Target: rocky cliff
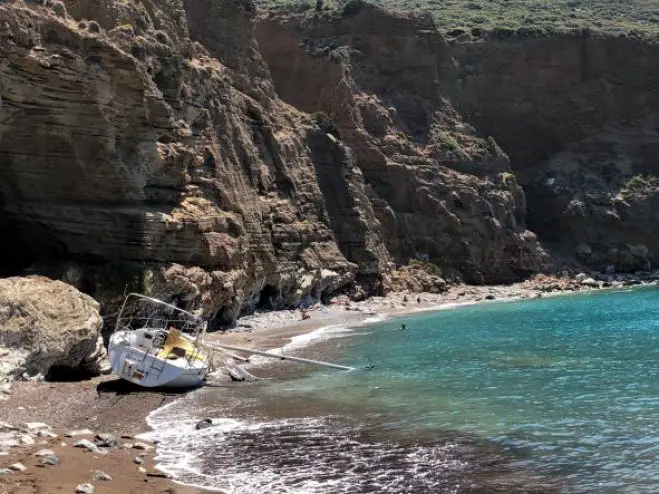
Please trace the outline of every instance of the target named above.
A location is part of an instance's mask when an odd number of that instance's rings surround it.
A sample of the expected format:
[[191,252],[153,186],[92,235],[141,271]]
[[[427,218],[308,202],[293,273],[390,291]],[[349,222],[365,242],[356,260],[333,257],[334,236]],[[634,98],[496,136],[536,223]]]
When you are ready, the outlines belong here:
[[632,269],[653,259],[659,247],[645,232],[655,210],[653,163],[657,140],[655,46],[640,41],[584,38],[481,40],[449,44],[439,35],[430,17],[393,14],[354,0],[340,14],[263,14],[259,19],[251,0],[11,1],[0,3],[0,234],[0,274],[18,274],[27,270],[59,277],[102,300],[106,314],[126,288],[150,293],[202,312],[216,328],[231,325],[239,314],[260,307],[285,307],[343,290],[357,297],[390,289],[392,268],[417,258],[448,279],[485,283],[511,281],[546,268],[548,258],[532,229],[546,242],[597,266],[614,257],[619,268]]
[[659,239],[655,227],[659,203],[657,184],[659,145],[659,42],[623,36],[612,37],[586,31],[549,37],[533,36],[522,30],[503,37],[485,36],[480,39],[451,44],[458,66],[459,90],[457,94],[466,117],[483,134],[494,136],[511,157],[512,167],[528,198],[528,223],[545,243],[592,266],[627,271],[646,268],[650,262],[659,260]]
[[262,54],[269,67],[277,92],[285,101],[306,112],[323,112],[335,123],[339,135],[353,150],[357,164],[364,176],[374,211],[383,228],[385,245],[396,261],[402,265],[415,258],[430,261],[446,271],[457,270],[467,280],[480,283],[510,281],[543,268],[544,256],[533,233],[525,229],[525,197],[512,172],[508,157],[495,142],[480,137],[454,106],[452,97],[458,81],[449,46],[440,36],[430,18],[390,13],[370,5],[357,3],[337,15],[306,15],[272,14],[259,19],[256,32]]
[[[542,255],[528,242],[517,243],[515,238],[532,239],[524,230],[527,225],[558,260],[572,259],[598,269],[629,271],[649,268],[659,255],[658,239],[651,229],[657,210],[656,164],[659,116],[659,43],[647,38],[605,35],[588,31],[550,34],[526,29],[463,32],[447,42],[440,36],[429,18],[388,13],[356,0],[337,13],[276,14],[264,15],[257,26],[257,36],[280,97],[307,111],[322,110],[332,115],[346,141],[352,146],[377,204],[386,204],[386,213],[378,216],[386,229],[389,251],[399,260],[426,254],[441,267],[457,262],[470,280],[493,281],[507,277],[500,263],[515,258],[513,276],[519,276],[525,266],[537,271]],[[428,170],[454,193],[470,181],[485,180],[487,192],[480,195],[496,210],[513,212],[514,223],[495,213],[496,220],[503,226],[492,238],[483,235],[478,209],[469,209],[459,228],[448,228],[440,212],[415,203],[415,196],[427,190],[422,169]],[[493,177],[512,172],[514,182],[508,192],[522,188],[525,194],[512,192],[514,206],[509,208],[490,195],[506,189]],[[406,163],[414,155],[414,167],[408,182],[391,173],[401,163]],[[452,215],[460,215],[460,208],[434,190],[430,195],[443,201]],[[443,174],[447,168],[458,173],[449,179]],[[399,200],[408,186],[414,193]],[[460,241],[471,246],[460,251]]]
[[[290,305],[309,293],[319,294],[352,283],[363,272],[374,290],[388,256],[368,235],[377,234],[377,224],[369,224],[368,201],[358,202],[364,186],[360,175],[353,172],[349,152],[327,136],[322,124],[277,100],[252,34],[253,5],[248,1],[218,1],[101,2],[81,0],[43,5],[21,2],[0,5],[0,174],[3,238],[12,239],[3,246],[4,270],[18,270],[34,262],[73,260],[94,264],[122,261],[149,263],[140,277],[151,282],[148,288],[219,317],[219,324],[229,323],[243,310],[264,301],[271,305]],[[335,166],[335,186],[355,191],[353,199],[328,211],[324,194],[331,186],[319,187],[318,168]],[[96,285],[90,288],[84,268],[78,267],[74,279],[93,293],[111,290],[107,279],[94,279]],[[340,215],[351,216],[350,222],[335,226],[342,231],[336,237],[331,223],[341,222]],[[351,261],[364,258],[363,270]],[[352,236],[350,224],[362,228]]]

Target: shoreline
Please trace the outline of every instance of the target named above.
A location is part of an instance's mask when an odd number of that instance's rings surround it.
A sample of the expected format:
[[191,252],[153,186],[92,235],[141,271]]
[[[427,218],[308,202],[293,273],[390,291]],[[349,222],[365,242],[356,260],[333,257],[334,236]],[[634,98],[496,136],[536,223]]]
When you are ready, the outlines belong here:
[[[573,282],[548,277],[540,283],[536,280],[505,286],[456,286],[441,294],[416,294],[400,292],[345,305],[333,305],[310,311],[310,319],[301,321],[299,311],[266,312],[242,318],[236,330],[210,334],[208,340],[261,349],[288,350],[295,353],[307,351],[323,338],[303,338],[325,328],[339,326],[355,327],[367,324],[372,317],[380,320],[489,302],[503,302],[542,297],[601,291],[593,287],[575,286]],[[6,400],[0,402],[0,419],[18,427],[28,422],[43,422],[53,427],[53,431],[59,435],[73,429],[90,429],[94,434],[109,433],[133,437],[154,432],[147,423],[147,417],[156,410],[189,393],[140,390],[110,375],[79,382],[16,382]],[[135,450],[115,448],[106,455],[92,455],[70,445],[62,446],[61,439],[35,437],[37,445],[10,447],[6,455],[0,454],[0,469],[18,462],[27,466],[27,471],[0,475],[0,487],[25,489],[18,492],[73,492],[78,484],[91,482],[90,472],[96,469],[110,474],[114,480],[109,482],[93,482],[97,492],[164,492],[187,494],[216,491],[182,484],[164,476],[154,476],[156,466],[155,449],[147,454],[142,465],[134,464]],[[292,363],[255,359],[246,368],[259,374],[268,373],[266,377],[274,378],[290,376]],[[35,449],[51,448],[62,463],[46,469],[37,467],[37,458],[32,455]],[[227,375],[212,383],[214,387],[233,387]],[[629,289],[634,287],[621,284],[608,289]],[[657,283],[653,282],[632,285],[648,286]],[[4,449],[0,438],[0,452]],[[556,283],[565,283],[557,288]]]

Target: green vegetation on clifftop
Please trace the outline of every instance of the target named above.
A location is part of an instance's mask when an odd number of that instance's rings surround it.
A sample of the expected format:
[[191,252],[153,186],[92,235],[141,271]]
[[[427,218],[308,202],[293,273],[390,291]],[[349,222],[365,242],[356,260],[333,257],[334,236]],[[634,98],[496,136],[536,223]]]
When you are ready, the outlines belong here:
[[[628,33],[641,36],[659,37],[659,1],[655,0],[370,0],[370,3],[394,10],[407,11],[427,11],[432,14],[440,30],[456,36],[463,32],[479,28],[489,32],[498,28],[513,29],[524,27],[533,29],[539,32],[557,30],[561,31],[587,28],[598,31],[614,33]],[[314,8],[317,0],[254,0],[260,8]],[[342,6],[346,0],[323,0],[324,8],[328,9]]]

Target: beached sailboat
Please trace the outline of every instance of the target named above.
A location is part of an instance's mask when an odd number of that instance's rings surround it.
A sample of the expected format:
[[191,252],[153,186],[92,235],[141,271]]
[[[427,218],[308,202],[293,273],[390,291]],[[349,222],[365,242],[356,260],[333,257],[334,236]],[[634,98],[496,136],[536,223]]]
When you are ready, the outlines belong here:
[[131,293],[125,299],[117,319],[115,329],[109,340],[108,354],[112,367],[112,372],[119,377],[144,387],[193,387],[201,385],[212,368],[212,351],[202,342],[208,324],[200,318],[171,304],[139,294]]
[[114,331],[109,340],[108,353],[113,373],[123,379],[144,387],[195,387],[203,385],[208,374],[214,370],[213,357],[216,349],[234,358],[239,358],[228,351],[257,355],[280,360],[286,360],[346,370],[353,369],[342,365],[218,343],[211,343],[204,340],[207,327],[207,322],[191,313],[166,302],[132,292],[126,298],[118,315]]

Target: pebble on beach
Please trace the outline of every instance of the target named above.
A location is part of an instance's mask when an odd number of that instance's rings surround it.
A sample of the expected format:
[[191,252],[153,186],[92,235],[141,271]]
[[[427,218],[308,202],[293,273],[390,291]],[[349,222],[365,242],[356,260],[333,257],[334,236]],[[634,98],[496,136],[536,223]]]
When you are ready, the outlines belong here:
[[47,455],[40,458],[39,466],[45,467],[48,466],[55,466],[60,464],[60,461],[58,457],[54,455]]
[[95,469],[92,473],[93,480],[98,481],[112,481],[113,479],[110,475],[102,471],[96,470]]
[[92,484],[86,483],[85,484],[81,484],[76,487],[75,493],[78,494],[92,494],[95,492],[95,488]]
[[41,422],[28,422],[24,424],[26,429],[29,431],[38,431],[44,429],[49,429],[50,427],[49,425]]
[[154,447],[141,442],[138,442],[133,445],[133,449],[142,450],[150,450]]
[[96,446],[101,447],[111,448],[118,447],[120,443],[116,437],[111,434],[99,434],[95,436]]
[[77,430],[69,431],[66,435],[65,433],[65,437],[74,437],[87,435],[91,435],[95,434],[91,430],[87,429],[83,429],[81,430]]
[[46,456],[50,456],[54,455],[54,452],[52,450],[48,449],[42,449],[35,453],[34,452],[34,456],[41,457]]
[[18,472],[23,472],[27,470],[27,467],[24,465],[20,463],[14,463],[8,467],[10,470]]
[[172,477],[166,473],[158,471],[147,472],[147,477],[155,478],[159,478],[168,479]]
[[37,432],[37,435],[40,437],[52,438],[56,438],[59,436],[58,435],[51,431],[46,429],[42,429]]
[[19,438],[21,445],[34,445],[35,443],[34,439],[29,435],[24,435]]
[[75,443],[74,447],[87,449],[90,452],[97,453],[100,451],[99,447],[90,441],[85,439],[84,439]]

